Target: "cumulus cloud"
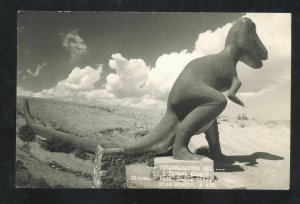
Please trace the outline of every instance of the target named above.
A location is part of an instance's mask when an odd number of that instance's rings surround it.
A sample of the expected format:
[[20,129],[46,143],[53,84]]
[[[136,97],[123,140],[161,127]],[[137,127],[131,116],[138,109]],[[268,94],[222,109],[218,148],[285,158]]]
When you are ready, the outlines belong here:
[[145,88],[147,80],[149,76],[150,68],[143,60],[139,59],[134,59],[128,60],[121,55],[122,54],[117,53],[112,55],[112,59],[108,61],[110,68],[116,70],[116,74],[112,73],[107,76],[107,82],[105,87],[107,91],[113,94],[117,97],[133,97],[142,96],[146,94],[146,90]]
[[248,98],[252,98],[265,94],[274,90],[281,85],[286,83],[290,83],[291,77],[288,73],[287,75],[283,76],[281,81],[279,83],[273,84],[270,85],[265,88],[261,89],[260,91],[244,92],[243,92],[239,94],[242,98],[246,99]]
[[79,92],[77,97],[82,97],[89,100],[106,99],[110,99],[114,98],[114,95],[108,92],[104,89],[92,89],[94,90],[82,91]]
[[93,89],[94,85],[94,83],[98,81],[100,78],[100,76],[102,68],[101,66],[97,69],[93,69],[92,67],[88,66],[86,66],[86,67],[82,69],[78,67],[75,67],[69,75],[67,79],[60,81],[57,86],[60,87],[68,89],[79,90],[89,90]]
[[32,93],[34,92],[25,90],[21,87],[19,85],[17,88],[17,96],[31,96],[34,94]]
[[155,67],[151,68],[141,59],[132,59],[128,60],[119,53],[112,55],[112,59],[108,62],[111,69],[115,69],[116,73],[112,73],[107,76],[107,82],[105,86],[105,90],[110,93],[117,98],[135,97],[139,97],[146,96],[150,99],[166,100],[169,92],[174,82],[184,67],[188,62],[196,57],[196,55],[187,52],[187,49],[180,52],[174,52],[169,54],[165,54],[159,57],[157,60]]
[[193,51],[189,53],[186,48],[178,52],[173,52],[161,55],[157,60],[154,67],[150,67],[141,59],[127,59],[119,53],[112,55],[112,58],[109,62],[110,68],[115,69],[117,73],[113,74],[110,74],[107,78],[106,90],[118,98],[135,97],[140,96],[140,101],[135,100],[134,102],[140,106],[149,106],[149,104],[159,104],[163,101],[166,101],[173,84],[185,66],[192,60],[198,57],[219,52],[224,48],[225,40],[231,26],[230,22],[222,27],[217,29],[214,31],[209,30],[203,33],[200,33],[195,43],[195,47]]
[[169,54],[164,54],[158,58],[156,62],[155,67],[151,69],[149,76],[148,86],[149,90],[149,94],[154,98],[161,100],[166,100],[174,82],[181,72],[187,63],[188,63],[193,59],[197,58],[199,55],[195,53],[190,53],[185,50],[178,52],[173,52]]
[[198,56],[203,56],[220,52],[224,48],[225,42],[228,32],[230,29],[232,25],[232,23],[227,23],[227,24],[219,28],[218,28],[214,31],[209,30],[205,32],[198,35],[198,38],[195,43],[195,49],[193,52],[198,54]]
[[[194,50],[189,53],[186,49],[176,52],[172,52],[161,55],[157,60],[154,67],[150,67],[143,59],[128,59],[120,53],[113,53],[109,62],[109,67],[115,71],[107,76],[104,88],[100,89],[95,89],[93,84],[100,79],[101,69],[94,69],[90,67],[85,67],[84,69],[74,68],[67,79],[61,81],[54,87],[43,91],[33,96],[82,97],[92,100],[103,99],[114,99],[115,102],[125,105],[144,107],[163,107],[174,82],[187,63],[196,58],[199,57],[220,52],[224,47],[226,36],[233,23],[229,23],[213,31],[209,30],[199,34],[195,42]],[[291,68],[291,32],[290,27],[291,19],[289,14],[268,13],[252,13],[245,15],[254,21],[257,27],[257,33],[268,50],[269,54],[269,59],[265,61],[262,69],[253,69],[242,63],[238,63],[237,69],[239,77],[243,83],[243,85],[239,92],[240,96],[244,98],[254,98],[276,89],[278,85],[290,82]],[[67,49],[71,51],[72,58],[77,58],[78,56],[86,53],[87,46],[75,30],[65,36],[64,45]]]
[[[174,82],[187,63],[193,59],[203,56],[220,52],[224,47],[227,34],[233,23],[229,23],[213,31],[209,30],[203,33],[200,33],[195,43],[195,48],[191,53],[186,50],[164,54],[157,59],[155,66],[149,69],[145,62],[141,59],[138,60],[139,64],[138,69],[143,71],[138,73],[142,75],[139,77],[133,77],[129,80],[125,82],[121,79],[126,79],[127,75],[131,75],[136,72],[128,66],[133,59],[125,59],[121,54],[117,54],[118,57],[122,58],[121,62],[113,63],[118,60],[114,54],[109,64],[114,64],[113,69],[117,70],[116,74],[112,74],[107,79],[107,91],[111,92],[117,97],[124,97],[141,96],[141,103],[150,100],[166,100],[170,90]],[[244,15],[250,18],[256,23],[257,29],[257,33],[268,50],[269,54],[269,59],[265,61],[262,69],[253,69],[242,63],[238,63],[237,70],[240,78],[243,83],[240,93],[243,98],[256,97],[277,88],[277,86],[283,83],[290,83],[291,65],[291,32],[290,24],[291,20],[289,14],[278,14],[252,13]],[[129,89],[125,90],[124,85],[128,85]],[[143,98],[147,95],[147,99]]]
[[[110,68],[117,71],[107,76],[107,82],[105,87],[106,93],[110,93],[114,98],[123,98],[124,103],[130,101],[135,106],[145,107],[156,106],[164,107],[165,102],[172,87],[176,79],[186,65],[192,60],[198,57],[219,52],[224,48],[226,36],[232,24],[227,24],[213,31],[207,31],[204,33],[200,33],[195,43],[195,48],[191,53],[184,49],[178,52],[173,52],[161,55],[157,60],[154,67],[150,67],[141,59],[127,59],[119,53],[113,54],[109,62]],[[135,99],[129,100],[128,97],[134,97]]]
[[134,107],[145,108],[166,109],[166,105],[165,101],[155,99],[155,98],[150,97],[147,95],[140,98],[135,100],[136,101],[131,101],[127,100],[130,102],[126,105]]
[[[34,71],[30,70],[31,69],[26,69],[27,73],[33,77],[35,77],[39,76],[40,72],[47,64],[45,61],[44,63],[40,65],[41,64],[38,64]],[[21,75],[22,71],[22,69],[20,72]],[[19,75],[19,72],[18,73]]]
[[71,72],[66,79],[59,81],[55,87],[49,89],[45,89],[40,92],[34,94],[33,96],[38,97],[76,97],[80,96],[81,93],[85,93],[94,89],[94,85],[100,78],[100,77],[102,70],[102,65],[98,65],[100,66],[96,69],[95,69],[89,66],[87,66],[84,68],[75,67]]
[[63,43],[62,45],[68,50],[70,51],[71,55],[70,61],[73,62],[77,61],[80,57],[81,56],[87,53],[87,50],[88,48],[86,44],[83,39],[79,36],[78,31],[79,30],[73,30],[64,36]]
[[[196,58],[204,55],[218,52],[222,50],[228,30],[230,29],[230,24],[226,24],[225,26],[214,31],[208,31],[202,34],[199,34],[198,39],[195,43],[195,48],[193,52],[189,52],[185,49],[178,52],[173,52],[161,55],[157,60],[154,67],[150,67],[143,59],[127,59],[119,53],[114,53],[109,61],[109,67],[116,71],[107,76],[104,89],[96,89],[85,91],[76,92],[76,94],[92,100],[110,98],[123,104],[142,107],[165,107],[165,102],[171,89],[172,85],[187,63]],[[49,95],[53,95],[53,89],[45,90],[43,91]],[[215,42],[211,44],[205,42]],[[61,90],[59,94],[63,93]],[[58,89],[59,85],[55,88]]]

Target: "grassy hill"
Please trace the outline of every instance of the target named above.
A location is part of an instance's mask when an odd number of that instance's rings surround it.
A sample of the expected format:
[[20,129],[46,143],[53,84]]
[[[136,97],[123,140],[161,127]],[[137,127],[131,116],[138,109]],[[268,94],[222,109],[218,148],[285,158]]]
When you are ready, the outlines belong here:
[[[225,116],[219,116],[219,123],[220,139],[223,152],[236,162],[222,172],[216,172],[216,176],[225,183],[224,188],[274,189],[287,189],[289,184],[290,122],[286,121],[240,120],[234,118],[229,118]],[[120,144],[126,141],[132,141],[137,137],[143,136],[157,124],[163,115],[163,111],[159,110],[135,108],[108,104],[65,101],[54,99],[46,99],[30,98],[29,102],[31,113],[37,122],[60,131],[69,132],[79,137],[93,138],[102,143],[109,143]],[[16,187],[53,187],[90,188],[92,184],[93,156],[76,149],[69,148],[55,142],[44,145],[39,141],[44,138],[34,137],[28,137],[30,130],[26,129],[22,104],[24,97],[17,97],[17,109],[16,122],[17,126],[16,135]],[[192,137],[189,147],[192,151],[196,151],[200,147],[206,147],[207,144],[202,134]],[[62,152],[58,147],[64,149]]]

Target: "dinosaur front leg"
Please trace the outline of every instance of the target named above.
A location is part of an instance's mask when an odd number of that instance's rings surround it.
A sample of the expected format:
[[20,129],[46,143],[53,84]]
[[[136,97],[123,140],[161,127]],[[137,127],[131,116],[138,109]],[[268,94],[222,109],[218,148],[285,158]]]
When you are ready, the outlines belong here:
[[221,149],[219,138],[218,123],[216,118],[213,123],[205,132],[205,136],[209,146],[212,159],[216,160],[220,160],[224,157],[223,156]]

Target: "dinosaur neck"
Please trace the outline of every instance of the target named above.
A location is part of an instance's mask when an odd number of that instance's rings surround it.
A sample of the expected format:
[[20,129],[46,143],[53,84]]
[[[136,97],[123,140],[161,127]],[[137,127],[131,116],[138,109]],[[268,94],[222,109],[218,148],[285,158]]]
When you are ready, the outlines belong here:
[[238,64],[236,63],[240,60],[241,54],[241,53],[240,49],[235,46],[236,45],[229,45],[225,46],[225,47],[221,53],[219,53],[225,57],[223,58],[226,58],[231,61],[235,64]]

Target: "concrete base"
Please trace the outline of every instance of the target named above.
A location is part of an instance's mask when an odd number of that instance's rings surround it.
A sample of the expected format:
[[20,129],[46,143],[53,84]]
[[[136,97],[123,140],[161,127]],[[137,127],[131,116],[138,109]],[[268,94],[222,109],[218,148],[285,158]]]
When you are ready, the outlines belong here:
[[160,157],[154,158],[154,166],[150,167],[143,163],[136,163],[132,164],[132,160],[130,158],[130,162],[126,162],[125,156],[120,153],[117,153],[113,151],[106,151],[99,145],[96,152],[93,185],[94,188],[149,188],[185,189],[183,188],[192,189],[206,189],[215,187],[214,180],[214,164],[211,159],[204,157],[199,161],[195,161],[177,160],[172,157],[174,156]]
[[94,175],[93,180],[93,187],[96,188],[106,188],[113,189],[122,188],[126,188],[126,177],[125,160],[125,156],[121,154],[116,153],[114,154],[112,153],[106,154],[104,150],[101,146],[98,146],[97,149],[95,159]]
[[173,156],[168,156],[170,157],[158,157],[154,159],[154,167],[153,176],[154,178],[159,177],[168,177],[176,179],[177,178],[182,178],[195,177],[213,179],[214,175],[214,161],[206,157],[204,157],[199,161],[180,160],[176,160]]
[[145,188],[168,189],[213,189],[216,187],[216,183],[214,180],[214,165],[213,161],[208,158],[204,158],[200,161],[191,161],[177,160],[172,157],[156,157],[154,160],[154,167],[149,167],[144,164],[135,164],[126,166],[127,188]]

